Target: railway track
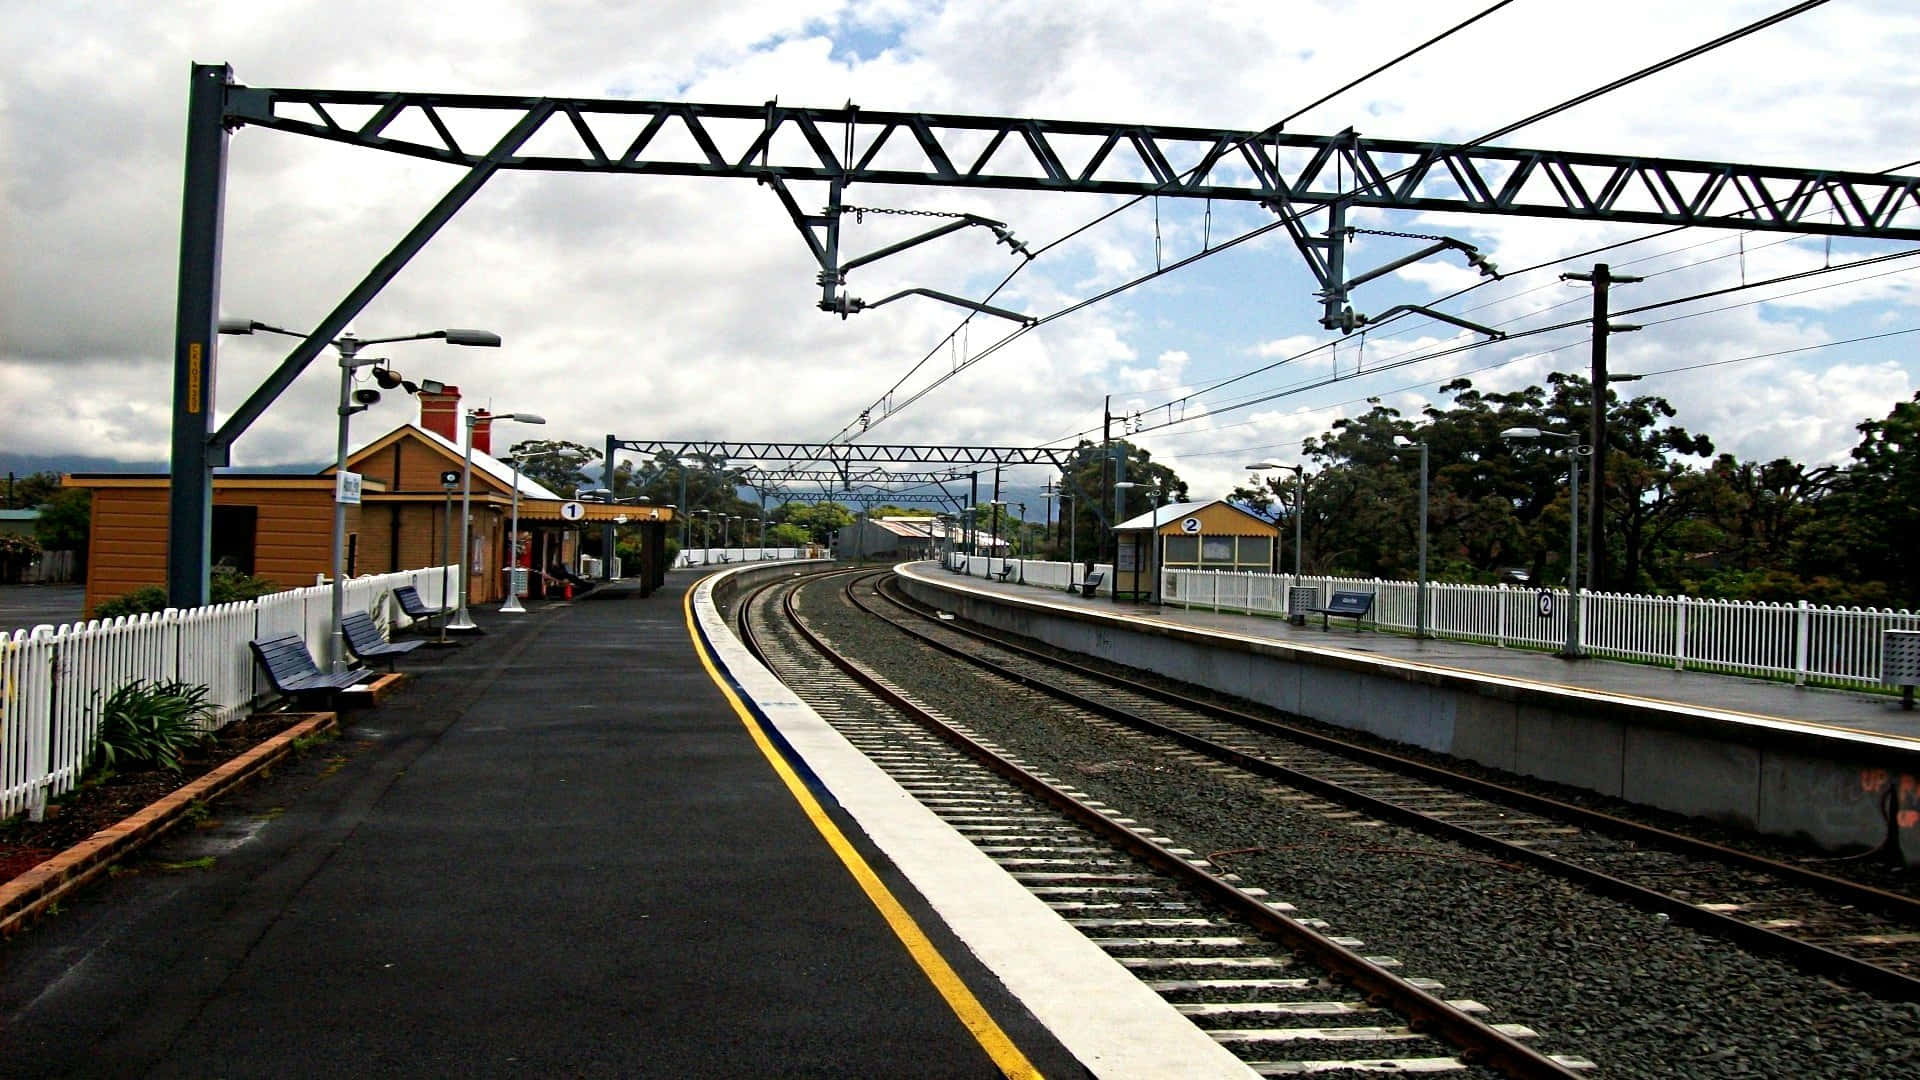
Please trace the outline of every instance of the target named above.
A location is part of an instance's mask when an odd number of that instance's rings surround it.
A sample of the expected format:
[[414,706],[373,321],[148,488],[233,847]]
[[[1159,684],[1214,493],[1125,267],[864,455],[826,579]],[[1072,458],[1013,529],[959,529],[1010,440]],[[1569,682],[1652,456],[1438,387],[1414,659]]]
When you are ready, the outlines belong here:
[[978,628],[958,625],[878,586],[878,575],[848,599],[932,648],[1130,730],[1383,819],[1399,822],[1515,864],[1531,866],[1702,930],[1790,959],[1808,970],[1895,1000],[1920,1001],[1920,901],[1452,772],[1066,660]]
[[1399,961],[1267,896],[1119,809],[1092,800],[1070,783],[1039,773],[954,720],[917,704],[901,689],[863,670],[807,625],[793,603],[797,590],[821,580],[773,583],[743,597],[736,613],[742,637],[770,669],[897,782],[1204,1030],[1263,1075],[1297,1075],[1329,1071],[1446,1072],[1481,1067],[1512,1077],[1567,1077],[1593,1064],[1581,1058],[1546,1056],[1526,1044],[1535,1034],[1523,1026],[1497,1023],[1479,1002],[1445,998],[1443,985],[1398,973]]

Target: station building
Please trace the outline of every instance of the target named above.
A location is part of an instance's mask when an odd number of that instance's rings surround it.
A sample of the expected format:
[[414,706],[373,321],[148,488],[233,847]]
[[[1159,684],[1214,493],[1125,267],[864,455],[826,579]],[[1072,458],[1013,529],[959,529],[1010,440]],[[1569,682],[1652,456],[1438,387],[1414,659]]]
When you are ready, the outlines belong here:
[[[505,599],[515,470],[491,454],[490,417],[480,416],[473,428],[470,546],[464,556],[458,549],[464,447],[457,440],[459,388],[449,386],[442,394],[421,393],[421,422],[394,428],[348,456],[348,469],[364,477],[361,503],[347,506],[345,566],[349,577],[442,565],[443,556],[466,566],[470,603],[496,602]],[[292,588],[313,584],[331,573],[333,465],[313,475],[222,470],[215,473],[211,544],[213,562]],[[135,589],[165,583],[170,478],[166,474],[82,473],[65,476],[63,483],[93,491],[85,610]],[[665,537],[676,527],[673,508],[573,502],[522,474],[519,482],[519,565],[529,570],[524,596],[539,600],[547,594],[543,571],[557,565],[579,572],[581,530],[615,523],[620,534],[641,539],[641,564],[622,566],[623,576],[640,579],[647,592],[665,581]]]
[[1158,602],[1159,568],[1267,573],[1273,571],[1277,527],[1254,514],[1222,500],[1168,504],[1114,526],[1118,546],[1114,586],[1114,598]]

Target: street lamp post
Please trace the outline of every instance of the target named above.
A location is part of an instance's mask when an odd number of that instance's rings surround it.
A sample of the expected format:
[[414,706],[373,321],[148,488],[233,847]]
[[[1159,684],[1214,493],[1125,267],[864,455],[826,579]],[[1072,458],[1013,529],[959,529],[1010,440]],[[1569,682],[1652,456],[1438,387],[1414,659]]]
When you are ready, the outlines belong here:
[[1418,445],[1420,466],[1418,510],[1419,523],[1416,637],[1422,639],[1428,638],[1429,600],[1428,554],[1429,510],[1429,446],[1423,438],[1417,442],[1406,437],[1395,435],[1395,445],[1409,447]]
[[[702,565],[708,565],[708,549],[709,539],[707,518],[711,515],[711,510],[704,508],[690,511],[690,517],[697,517],[701,519],[700,526],[700,537],[702,541]],[[691,565],[690,554],[687,562]]]
[[[991,510],[991,521],[989,539],[989,547],[988,570],[989,575],[993,574],[992,565],[993,548],[1002,540],[999,535],[1000,509],[1008,504],[1004,501],[994,500],[989,503]],[[1003,570],[1006,564],[1006,558],[1003,554]]]
[[[450,631],[473,632],[479,629],[470,616],[469,606],[471,571],[471,473],[474,429],[481,414],[480,410],[469,410],[465,416],[466,445],[463,466],[461,511],[461,535],[462,569],[458,577],[459,591],[459,608],[448,627]],[[544,417],[529,413],[488,414],[491,421],[503,420],[542,425],[546,423]]]
[[1294,511],[1296,538],[1294,576],[1297,583],[1303,572],[1303,527],[1305,487],[1303,465],[1288,465],[1272,462],[1257,462],[1246,467],[1251,471],[1279,470],[1295,472],[1297,480],[1296,497]]
[[1544,438],[1556,438],[1568,442],[1569,476],[1569,533],[1568,602],[1565,643],[1560,656],[1567,659],[1577,659],[1584,656],[1579,633],[1581,599],[1579,552],[1579,480],[1581,456],[1591,452],[1591,448],[1580,445],[1578,432],[1560,432],[1530,427],[1517,427],[1503,430],[1502,437],[1511,440],[1530,440]]
[[[437,607],[443,609],[441,615],[446,615],[447,600],[452,592],[450,553],[451,534],[453,524],[452,495],[459,482],[460,474],[449,469],[441,474],[444,497],[443,526],[441,532],[441,546],[442,586]],[[434,644],[442,648],[451,644],[447,637],[447,624],[451,619],[444,617],[440,619],[439,631]]]
[[[345,670],[349,664],[343,629],[345,560],[346,480],[350,417],[379,399],[378,390],[353,391],[354,370],[384,362],[383,358],[359,359],[360,351],[368,345],[442,338],[447,344],[478,347],[500,347],[501,337],[489,331],[466,329],[444,329],[399,336],[363,339],[349,332],[330,342],[338,350],[341,373],[337,414],[336,479],[332,523],[331,616],[330,664],[335,671]],[[249,335],[259,330],[305,340],[308,336],[251,319],[220,319],[219,333],[233,335]],[[403,387],[411,393],[423,388],[438,392],[442,385],[429,379],[418,385],[401,379],[396,374],[375,372],[378,383],[388,388]],[[358,504],[357,491],[352,500]]]
[[518,525],[519,485],[522,461],[531,459],[557,456],[559,452],[525,455],[515,455],[513,459],[513,483],[509,549],[510,561],[508,572],[508,596],[499,611],[503,613],[525,613],[525,609],[519,600],[519,547],[520,539]]
[[[1077,555],[1076,546],[1077,514],[1068,516],[1069,524],[1069,592],[1076,587],[1075,577],[1077,570]],[[1068,515],[1069,504],[1075,502],[1075,495],[1062,491],[1060,495],[1062,515]]]

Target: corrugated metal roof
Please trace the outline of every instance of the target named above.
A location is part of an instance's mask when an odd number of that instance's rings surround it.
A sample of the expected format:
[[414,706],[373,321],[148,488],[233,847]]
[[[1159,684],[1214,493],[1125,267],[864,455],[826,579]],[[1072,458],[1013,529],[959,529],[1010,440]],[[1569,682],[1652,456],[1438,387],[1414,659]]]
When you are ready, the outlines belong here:
[[1146,530],[1165,525],[1183,516],[1192,514],[1205,507],[1212,505],[1220,500],[1210,500],[1203,502],[1193,502],[1168,504],[1150,512],[1122,522],[1115,527],[1116,530]]
[[[512,466],[487,453],[475,449],[472,458],[474,468],[494,478],[511,491],[513,484],[514,471]],[[519,489],[522,497],[556,500],[562,500],[571,497],[557,494],[522,472],[519,478]],[[465,447],[434,432],[414,425],[406,425],[422,436],[450,451],[457,457],[464,457]]]

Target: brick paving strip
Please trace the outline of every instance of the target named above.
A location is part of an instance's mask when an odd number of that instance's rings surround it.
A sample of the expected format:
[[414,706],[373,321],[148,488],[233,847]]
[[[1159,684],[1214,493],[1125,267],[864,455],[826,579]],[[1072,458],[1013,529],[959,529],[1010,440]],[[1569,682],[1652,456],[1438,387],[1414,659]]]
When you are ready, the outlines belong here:
[[338,719],[334,712],[317,713],[223,764],[123,820],[94,833],[91,837],[0,885],[0,938],[13,934],[62,897],[89,882],[117,860],[167,831],[197,803],[206,803],[251,778],[293,752],[296,740],[336,728]]

